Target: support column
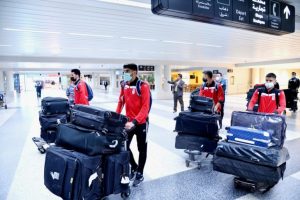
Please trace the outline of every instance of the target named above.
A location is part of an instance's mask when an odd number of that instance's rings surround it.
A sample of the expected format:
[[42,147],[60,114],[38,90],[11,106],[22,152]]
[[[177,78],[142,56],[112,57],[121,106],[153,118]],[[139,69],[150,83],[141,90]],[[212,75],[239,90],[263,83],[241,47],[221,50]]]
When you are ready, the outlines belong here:
[[169,66],[159,65],[157,66],[155,66],[154,79],[155,77],[155,90],[153,93],[153,98],[158,99],[172,99],[172,93],[170,89],[170,84],[167,83],[168,79],[169,81],[171,77],[171,70]]
[[4,80],[3,71],[0,71],[0,91],[4,91]]
[[6,88],[7,94],[13,94],[14,92],[14,83],[13,72],[11,71],[6,71],[4,77],[4,91]]
[[109,87],[109,91],[117,91],[117,80],[118,82],[117,77],[117,70],[112,70],[110,74],[110,85],[107,87]]
[[252,87],[256,84],[261,83],[260,80],[261,82],[260,77],[260,72],[261,72],[260,68],[253,68],[252,71],[252,78],[251,76]]

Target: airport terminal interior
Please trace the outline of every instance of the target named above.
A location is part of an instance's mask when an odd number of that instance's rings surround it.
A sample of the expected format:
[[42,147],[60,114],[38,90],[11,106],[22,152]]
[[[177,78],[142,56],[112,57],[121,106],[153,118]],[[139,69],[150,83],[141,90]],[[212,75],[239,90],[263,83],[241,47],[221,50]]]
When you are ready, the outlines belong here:
[[[138,77],[149,84],[152,99],[147,136],[148,149],[143,181],[137,188],[130,183],[131,193],[127,199],[138,200],[221,200],[225,199],[252,200],[258,199],[273,200],[300,200],[300,120],[299,111],[286,108],[285,118],[287,125],[284,147],[288,149],[290,157],[286,162],[286,169],[283,176],[276,185],[266,192],[254,191],[234,187],[234,175],[214,171],[213,162],[214,155],[203,153],[196,158],[202,161],[200,169],[195,163],[185,166],[188,156],[183,149],[175,149],[176,131],[175,133],[176,118],[180,112],[179,102],[177,112],[173,112],[174,101],[171,85],[167,81],[174,81],[180,73],[184,82],[183,92],[184,110],[189,110],[191,92],[203,85],[203,72],[211,71],[215,80],[221,76],[226,85],[223,124],[218,133],[222,140],[226,138],[227,128],[231,125],[232,111],[247,111],[247,92],[257,84],[264,84],[266,74],[274,73],[281,90],[288,90],[293,71],[300,79],[300,0],[295,0],[151,0],[0,0],[0,94],[3,98],[0,102],[0,200],[48,200],[63,199],[51,193],[44,183],[45,154],[41,154],[31,139],[40,136],[39,112],[42,108],[41,101],[44,97],[60,97],[67,98],[66,91],[70,85],[71,69],[81,70],[81,78],[92,88],[94,96],[89,105],[116,111],[123,80],[123,64],[135,63],[138,68]],[[130,146],[135,158],[139,158],[135,136]],[[41,98],[37,98],[36,85],[42,83]],[[106,199],[121,199],[120,194],[111,194]],[[122,113],[126,115],[125,108]]]

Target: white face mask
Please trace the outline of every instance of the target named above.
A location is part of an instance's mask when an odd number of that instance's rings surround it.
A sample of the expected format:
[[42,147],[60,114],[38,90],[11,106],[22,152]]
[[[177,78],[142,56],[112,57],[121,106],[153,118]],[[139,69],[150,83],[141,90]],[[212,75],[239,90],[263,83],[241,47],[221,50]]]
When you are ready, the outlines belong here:
[[220,77],[216,77],[215,79],[218,83],[221,79]]
[[274,83],[272,82],[266,82],[265,85],[267,89],[271,89],[274,88]]

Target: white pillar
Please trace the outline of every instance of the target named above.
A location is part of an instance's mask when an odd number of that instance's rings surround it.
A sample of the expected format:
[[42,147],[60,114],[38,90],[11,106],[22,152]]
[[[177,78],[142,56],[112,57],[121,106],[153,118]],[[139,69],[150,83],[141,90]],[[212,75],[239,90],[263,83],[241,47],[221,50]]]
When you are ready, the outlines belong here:
[[14,91],[14,83],[13,72],[11,71],[7,71],[5,72],[6,80],[4,80],[4,89],[6,89],[8,94],[11,93],[15,92]]
[[109,91],[117,91],[117,81],[118,81],[116,76],[117,76],[116,72],[118,71],[116,70],[111,70],[110,75],[110,85],[107,87],[109,87]]
[[168,66],[160,65],[159,65],[155,66],[154,78],[155,80],[155,90],[153,93],[153,97],[156,99],[172,99],[172,93],[170,89],[170,84],[167,83],[167,81],[171,79],[171,68]]
[[4,80],[3,71],[0,71],[0,91],[4,91]]

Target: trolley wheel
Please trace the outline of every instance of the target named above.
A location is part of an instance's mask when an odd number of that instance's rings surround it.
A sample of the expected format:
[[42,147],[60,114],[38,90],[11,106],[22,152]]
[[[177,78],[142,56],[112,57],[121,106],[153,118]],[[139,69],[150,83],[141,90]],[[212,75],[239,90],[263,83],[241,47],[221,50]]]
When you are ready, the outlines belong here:
[[131,193],[130,188],[127,192],[122,192],[121,194],[121,198],[123,199],[127,199],[130,195]]
[[41,154],[43,154],[47,151],[43,148],[38,148],[38,149]]
[[190,166],[190,162],[187,160],[184,162],[186,163],[186,167],[189,167]]
[[7,109],[7,105],[5,105],[5,109]]
[[201,163],[198,163],[197,169],[200,170],[201,168]]

